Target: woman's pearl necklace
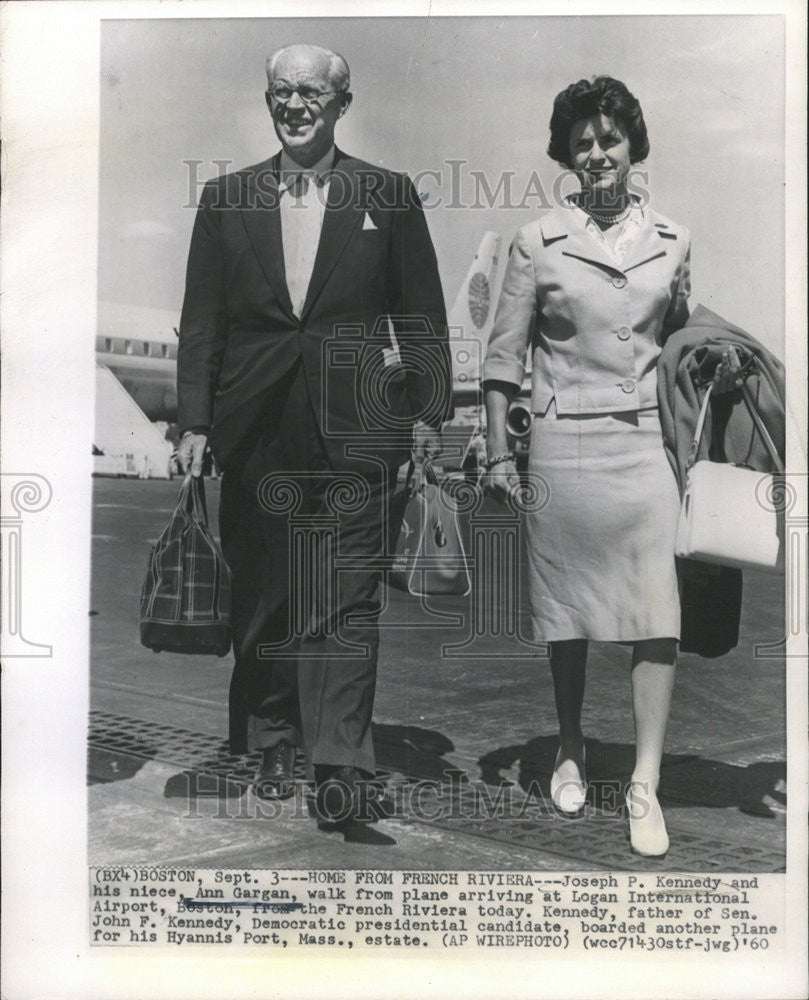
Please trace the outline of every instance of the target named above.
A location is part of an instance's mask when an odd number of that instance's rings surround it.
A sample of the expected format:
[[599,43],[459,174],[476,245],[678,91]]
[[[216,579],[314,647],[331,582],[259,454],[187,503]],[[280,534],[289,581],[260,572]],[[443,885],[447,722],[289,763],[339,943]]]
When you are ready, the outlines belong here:
[[623,221],[628,218],[634,207],[631,202],[623,212],[613,216],[605,216],[597,213],[581,205],[580,206],[588,215],[598,222],[605,224],[614,224]]

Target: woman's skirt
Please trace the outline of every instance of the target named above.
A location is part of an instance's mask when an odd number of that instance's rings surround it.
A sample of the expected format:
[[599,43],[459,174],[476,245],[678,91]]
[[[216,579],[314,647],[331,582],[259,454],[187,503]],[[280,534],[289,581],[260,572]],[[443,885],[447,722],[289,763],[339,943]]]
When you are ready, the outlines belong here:
[[530,601],[535,638],[540,642],[581,638],[621,642],[680,636],[680,608],[673,546],[680,505],[677,483],[664,451],[657,409],[612,414],[558,416],[553,403],[546,415],[534,415],[530,439],[529,473],[542,478],[548,501],[541,509],[527,514]]

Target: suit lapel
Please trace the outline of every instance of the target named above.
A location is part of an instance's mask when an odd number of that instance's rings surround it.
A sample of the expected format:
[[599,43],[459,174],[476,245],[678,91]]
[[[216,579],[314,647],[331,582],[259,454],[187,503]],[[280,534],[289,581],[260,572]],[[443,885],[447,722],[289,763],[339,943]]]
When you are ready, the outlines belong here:
[[609,257],[605,250],[601,249],[592,237],[587,232],[571,232],[567,245],[562,252],[566,256],[576,257],[581,260],[596,264],[600,267],[615,271],[619,269],[615,261]]
[[242,219],[251,245],[267,281],[273,290],[280,307],[293,320],[294,314],[286,280],[281,223],[279,207],[278,172],[280,153],[262,164],[255,171],[246,174],[242,182],[246,189],[247,201],[241,208]]
[[312,307],[345,248],[350,236],[364,215],[364,206],[361,202],[362,194],[355,161],[344,155],[338,150],[335,157],[334,176],[331,180],[318,249],[301,316],[302,322]]
[[647,209],[647,219],[631,245],[623,263],[619,266],[573,216],[572,209],[559,209],[543,218],[541,224],[543,239],[546,246],[561,240],[565,241],[561,246],[561,252],[565,255],[592,263],[615,272],[624,273],[666,254],[666,240],[659,235],[659,226],[652,217],[651,211]]
[[629,271],[659,257],[665,257],[668,250],[669,243],[675,243],[677,236],[669,231],[669,227],[663,223],[657,221],[652,210],[647,208],[646,213],[646,222],[630,247],[623,265],[624,271]]
[[569,208],[561,208],[544,216],[541,222],[541,229],[545,246],[549,245],[559,240],[565,240],[559,247],[563,255],[579,259],[613,271],[617,270],[616,264],[591,236],[587,233],[574,216],[573,210]]
[[666,245],[667,241],[659,235],[659,230],[651,211],[647,208],[645,221],[629,249],[621,269],[625,272],[638,267],[650,261],[666,255],[667,249]]

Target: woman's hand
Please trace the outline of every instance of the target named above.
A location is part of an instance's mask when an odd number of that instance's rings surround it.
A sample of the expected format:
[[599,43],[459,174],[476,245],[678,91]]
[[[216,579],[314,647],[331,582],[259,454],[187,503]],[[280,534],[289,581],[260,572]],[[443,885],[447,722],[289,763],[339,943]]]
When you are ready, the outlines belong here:
[[519,389],[519,385],[490,380],[484,384],[487,421],[486,447],[488,460],[483,466],[486,472],[483,482],[484,490],[504,505],[520,488],[520,482],[513,455],[509,447],[506,429],[508,412],[511,400]]
[[484,481],[484,489],[494,497],[500,503],[507,504],[510,497],[520,490],[520,481],[514,460],[510,459],[499,463],[487,471]]
[[722,357],[716,368],[713,380],[713,395],[732,392],[741,383],[738,374],[741,368],[741,363],[736,348],[731,346],[723,351]]

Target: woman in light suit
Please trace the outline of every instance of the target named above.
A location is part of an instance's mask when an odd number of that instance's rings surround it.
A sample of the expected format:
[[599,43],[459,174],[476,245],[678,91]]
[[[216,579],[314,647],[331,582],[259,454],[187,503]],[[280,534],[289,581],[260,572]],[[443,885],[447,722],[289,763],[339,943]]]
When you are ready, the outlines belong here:
[[656,397],[656,361],[667,334],[683,326],[688,316],[689,232],[645,205],[627,190],[630,166],[648,156],[649,143],[640,105],[623,83],[606,76],[571,84],[554,100],[549,156],[577,174],[582,190],[538,220],[519,230],[513,243],[484,367],[489,485],[502,496],[519,487],[518,473],[507,445],[506,418],[510,401],[522,383],[529,350],[532,368],[532,425],[528,471],[546,480],[550,499],[541,511],[528,515],[531,614],[537,640],[548,642],[561,739],[550,790],[555,807],[567,814],[578,814],[586,803],[585,752],[581,720],[589,639],[632,646],[632,695],[636,734],[636,762],[627,794],[632,849],[650,857],[667,853],[669,841],[657,791],[679,639],[680,608],[673,550],[680,495],[663,448]]

